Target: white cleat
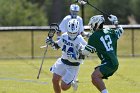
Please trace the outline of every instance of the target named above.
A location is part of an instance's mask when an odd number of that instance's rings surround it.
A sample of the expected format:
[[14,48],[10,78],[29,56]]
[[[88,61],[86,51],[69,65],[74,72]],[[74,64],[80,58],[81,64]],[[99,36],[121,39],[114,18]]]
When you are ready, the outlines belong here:
[[77,91],[78,87],[78,86],[77,82],[73,81],[72,80],[71,86],[72,86],[74,91]]
[[77,79],[74,81],[78,83],[80,81]]

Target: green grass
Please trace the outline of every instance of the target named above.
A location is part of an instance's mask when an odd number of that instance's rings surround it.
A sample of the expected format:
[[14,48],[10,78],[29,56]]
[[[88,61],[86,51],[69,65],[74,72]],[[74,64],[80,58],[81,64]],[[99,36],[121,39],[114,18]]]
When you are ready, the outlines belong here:
[[[31,57],[31,49],[32,51],[31,42],[31,32],[24,31],[22,32],[1,32],[0,35],[0,57],[22,57],[26,56]],[[118,55],[127,55],[127,56],[132,54],[132,44],[131,40],[132,38],[132,34],[131,30],[125,30],[124,34],[120,39],[118,43]],[[47,36],[47,32],[45,31],[37,31],[39,32],[34,32],[34,56],[42,56],[44,49],[40,49],[40,46],[45,45],[45,39]],[[134,45],[135,51],[134,49],[135,54],[139,54],[140,56],[140,43],[139,45],[140,37],[140,30],[133,30],[135,31],[134,34],[135,35],[134,40]],[[49,47],[48,51],[48,55],[46,56],[50,56],[52,57],[57,56],[61,53],[60,51],[56,53],[53,49]],[[56,40],[55,38],[54,40]]]
[[[1,58],[0,63],[0,93],[53,93],[53,89],[51,81],[52,75],[52,73],[50,73],[49,68],[53,65],[56,60],[57,59],[45,59],[41,75],[39,80],[36,79],[41,62],[41,59],[33,59],[35,60],[28,59],[2,60]],[[139,93],[140,89],[140,72],[139,74],[140,68],[140,58],[119,58],[120,64],[120,66],[118,70],[113,76],[108,79],[110,80],[105,80],[106,85],[109,91],[109,93]],[[0,57],[16,57],[20,58],[24,56],[31,56],[31,32],[1,32],[0,35]],[[78,91],[75,93],[99,93],[96,88],[92,85],[90,76],[95,66],[96,66],[101,62],[96,58],[92,58],[94,59],[86,59],[84,64],[80,66],[80,71],[78,79],[80,80],[79,85]],[[121,55],[130,55],[132,51],[131,38],[131,31],[125,31],[124,35],[121,38],[118,43],[118,54]],[[45,44],[45,39],[47,35],[47,32],[40,31],[38,32],[34,32],[34,55],[37,56],[42,56],[44,51],[44,49],[39,49],[40,46]],[[135,47],[135,54],[140,54],[140,43],[139,45],[140,37],[140,32],[139,30],[135,30],[135,43],[134,41]],[[61,54],[60,50],[56,52],[49,47],[48,51],[46,56],[57,56]],[[61,92],[64,93],[73,93],[72,89],[71,89],[66,92]]]
[[[45,59],[45,63],[44,61],[42,72],[39,80],[36,79],[38,72],[39,67],[41,62],[41,59],[28,60],[22,59],[20,60],[0,60],[0,93],[53,93],[53,89],[51,81],[52,75],[52,74],[49,70],[50,66],[53,65],[56,60],[57,59]],[[140,72],[139,74],[140,68],[140,58],[119,58],[120,66],[117,72],[111,77],[107,80],[105,80],[106,85],[109,91],[109,93],[139,93],[140,89]],[[79,78],[78,76],[79,82],[79,87],[77,92],[75,93],[99,93],[96,88],[92,85],[90,76],[95,66],[99,64],[100,62],[97,58],[94,58],[90,59],[86,59],[84,63],[84,64],[81,65],[80,69]],[[71,93],[73,92],[71,88],[70,90],[61,93]]]

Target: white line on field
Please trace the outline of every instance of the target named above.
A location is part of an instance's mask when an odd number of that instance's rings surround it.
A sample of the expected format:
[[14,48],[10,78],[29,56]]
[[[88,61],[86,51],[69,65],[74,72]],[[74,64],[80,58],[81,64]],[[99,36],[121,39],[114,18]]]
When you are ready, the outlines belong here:
[[7,80],[5,81],[10,80],[20,82],[26,82],[31,83],[42,84],[47,85],[48,83],[47,82],[43,82],[35,80],[24,79],[12,78],[4,78],[0,77],[0,80]]

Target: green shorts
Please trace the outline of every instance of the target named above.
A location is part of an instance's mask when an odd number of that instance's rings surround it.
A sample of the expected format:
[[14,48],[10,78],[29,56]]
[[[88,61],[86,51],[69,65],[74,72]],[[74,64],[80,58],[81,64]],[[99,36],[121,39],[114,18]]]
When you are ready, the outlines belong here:
[[118,65],[113,65],[112,62],[106,61],[104,62],[100,65],[97,67],[95,68],[98,68],[99,66],[100,71],[103,75],[102,79],[103,78],[104,79],[108,79],[108,77],[113,75],[116,71],[118,69]]

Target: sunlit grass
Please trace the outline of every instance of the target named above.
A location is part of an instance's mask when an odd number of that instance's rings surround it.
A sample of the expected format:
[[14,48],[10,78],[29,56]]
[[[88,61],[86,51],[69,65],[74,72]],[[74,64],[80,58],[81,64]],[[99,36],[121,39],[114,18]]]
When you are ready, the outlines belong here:
[[[44,61],[42,72],[40,76],[40,80],[36,79],[41,62],[41,59],[27,60],[22,59],[20,60],[0,60],[0,93],[54,93],[53,90],[52,84],[51,82],[52,74],[49,70],[49,68],[53,65],[56,60],[57,59],[45,59],[45,63]],[[140,58],[119,58],[120,65],[118,71],[111,77],[107,80],[105,80],[106,86],[110,93],[139,93],[140,89],[140,75],[139,70],[140,72],[140,68],[139,61],[140,63]],[[75,93],[99,93],[96,88],[92,85],[90,76],[95,66],[97,66],[100,62],[101,61],[96,58],[91,58],[93,59],[86,59],[84,63],[84,64],[81,65],[78,80],[79,78],[79,87],[77,92]],[[64,93],[71,93],[74,91],[71,89],[66,92],[61,92]]]

